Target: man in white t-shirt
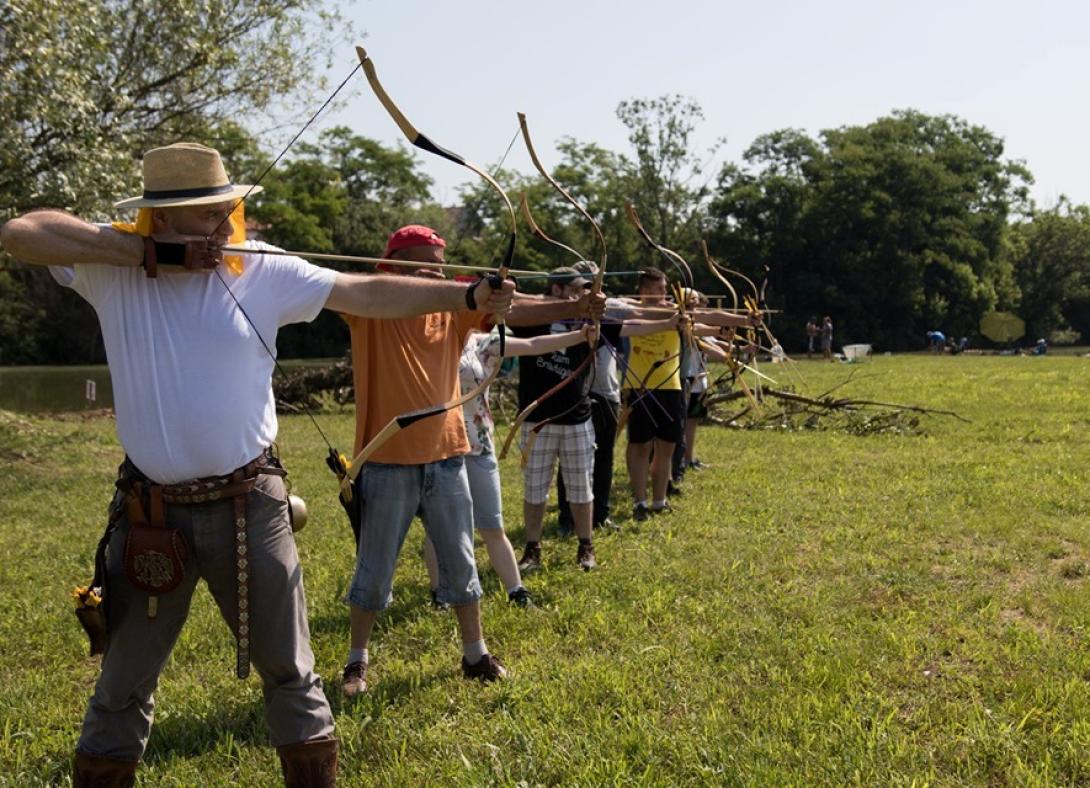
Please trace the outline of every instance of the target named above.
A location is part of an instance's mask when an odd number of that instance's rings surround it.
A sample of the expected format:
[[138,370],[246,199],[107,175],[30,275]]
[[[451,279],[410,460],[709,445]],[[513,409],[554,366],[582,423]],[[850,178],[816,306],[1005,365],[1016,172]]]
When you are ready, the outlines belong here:
[[292,537],[281,466],[269,449],[278,431],[271,385],[277,329],[282,325],[313,320],[322,308],[374,318],[396,318],[473,307],[503,315],[510,305],[513,283],[494,291],[485,279],[469,287],[455,282],[347,274],[319,268],[296,257],[264,255],[256,243],[239,259],[226,258],[221,248],[238,230],[240,198],[258,188],[230,184],[216,150],[188,142],[150,150],[144,158],[144,194],[116,205],[142,209],[130,231],[91,224],[61,211],[42,210],[13,219],[0,229],[0,242],[8,253],[24,262],[52,267],[53,277],[91,302],[101,323],[114,391],[118,435],[126,453],[104,545],[105,631],[108,636],[99,679],[85,717],[75,760],[73,786],[131,785],[152,726],[153,691],[186,617],[197,579],[203,576],[236,638],[239,676],[246,676],[251,662],[262,678],[270,738],[279,750],[286,785],[334,785],[337,749],[330,709],[314,669],[298,555]]

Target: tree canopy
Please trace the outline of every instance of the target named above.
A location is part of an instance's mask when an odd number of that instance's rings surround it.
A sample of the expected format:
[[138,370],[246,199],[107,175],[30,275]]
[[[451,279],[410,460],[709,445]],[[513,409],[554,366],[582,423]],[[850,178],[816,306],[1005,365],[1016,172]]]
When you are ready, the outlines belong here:
[[745,166],[724,166],[712,208],[714,246],[727,258],[755,273],[767,265],[771,273],[771,298],[788,311],[798,334],[810,314],[836,314],[845,341],[868,341],[893,350],[918,346],[926,330],[941,327],[952,333],[971,335],[982,313],[1014,299],[1010,257],[1004,254],[1004,239],[1010,215],[1025,210],[1030,173],[1020,164],[1003,160],[1003,142],[987,130],[951,116],[931,116],[904,110],[862,126],[826,130],[816,141],[795,130],[784,130],[760,137],[744,154]]

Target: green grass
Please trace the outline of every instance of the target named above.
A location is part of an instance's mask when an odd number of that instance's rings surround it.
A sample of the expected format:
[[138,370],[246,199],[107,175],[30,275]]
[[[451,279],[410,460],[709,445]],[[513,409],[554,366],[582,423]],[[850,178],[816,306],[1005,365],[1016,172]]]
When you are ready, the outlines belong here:
[[[347,643],[346,609],[340,601],[352,570],[351,536],[333,494],[320,440],[304,418],[282,418],[281,446],[297,490],[309,500],[312,523],[299,535],[319,671],[328,679],[342,747],[343,785],[493,784],[893,784],[1077,784],[1090,782],[1090,651],[1084,646],[1090,617],[1090,500],[1090,410],[1085,359],[876,357],[841,394],[952,408],[973,421],[925,418],[926,436],[852,436],[831,432],[702,430],[697,453],[714,468],[691,476],[673,514],[638,526],[622,516],[623,532],[597,539],[601,571],[586,576],[574,567],[575,542],[554,539],[548,519],[545,570],[527,579],[541,606],[529,612],[510,608],[481,548],[486,637],[514,674],[505,683],[481,688],[460,678],[454,619],[430,610],[419,552],[421,529],[414,526],[399,569],[393,608],[382,618],[372,644],[372,692],[348,704],[334,690]],[[119,452],[111,420],[67,421],[18,417],[0,414],[0,578],[0,785],[62,784],[97,668],[71,612],[70,588],[87,580]],[[259,680],[234,680],[232,641],[203,588],[157,694],[158,716],[141,776],[142,785],[276,785],[275,753],[265,745]],[[521,485],[514,457],[505,464],[505,514],[514,543],[521,545]],[[847,368],[815,362],[800,365],[812,394],[841,381]],[[320,416],[325,430],[345,445],[353,434],[349,415]],[[629,496],[617,486],[617,511],[627,510]]]

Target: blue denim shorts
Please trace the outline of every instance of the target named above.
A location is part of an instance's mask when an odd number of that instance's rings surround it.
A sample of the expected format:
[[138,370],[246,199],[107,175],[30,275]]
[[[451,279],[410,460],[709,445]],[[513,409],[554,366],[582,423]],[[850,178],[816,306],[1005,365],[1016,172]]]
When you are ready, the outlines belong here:
[[497,461],[493,453],[489,452],[478,455],[466,455],[464,459],[472,498],[473,520],[474,528],[482,530],[503,530],[501,487]]
[[473,505],[463,457],[457,457],[421,465],[365,464],[355,483],[355,502],[361,509],[361,529],[356,568],[345,602],[370,612],[382,610],[392,602],[392,581],[397,559],[411,522],[418,511],[437,554],[439,573],[438,599],[452,605],[463,605],[479,600],[482,593],[475,562],[473,538]]

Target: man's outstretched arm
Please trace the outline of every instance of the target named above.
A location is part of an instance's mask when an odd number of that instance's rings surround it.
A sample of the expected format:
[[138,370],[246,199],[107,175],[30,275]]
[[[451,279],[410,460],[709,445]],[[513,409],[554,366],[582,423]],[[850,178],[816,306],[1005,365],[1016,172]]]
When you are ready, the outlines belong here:
[[539,298],[520,298],[514,303],[507,321],[509,326],[537,326],[568,319],[579,319],[600,320],[604,312],[606,300],[602,293],[594,294],[589,292],[579,298],[571,300],[551,297]]
[[[466,294],[468,286],[464,283],[412,277],[339,273],[325,304],[325,308],[342,313],[377,319],[394,319],[438,312],[462,311],[469,309]],[[473,302],[476,310],[502,316],[507,315],[515,290],[515,282],[506,279],[498,290],[493,291],[485,277],[473,286]]]

